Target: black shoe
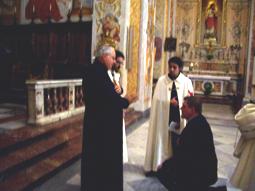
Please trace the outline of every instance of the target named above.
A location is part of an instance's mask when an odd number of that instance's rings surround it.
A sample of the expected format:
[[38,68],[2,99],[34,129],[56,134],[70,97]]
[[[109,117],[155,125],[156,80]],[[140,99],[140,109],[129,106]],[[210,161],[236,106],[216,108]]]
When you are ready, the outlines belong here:
[[145,172],[145,176],[148,177],[156,177],[157,176],[157,172],[153,171],[147,171],[149,172]]

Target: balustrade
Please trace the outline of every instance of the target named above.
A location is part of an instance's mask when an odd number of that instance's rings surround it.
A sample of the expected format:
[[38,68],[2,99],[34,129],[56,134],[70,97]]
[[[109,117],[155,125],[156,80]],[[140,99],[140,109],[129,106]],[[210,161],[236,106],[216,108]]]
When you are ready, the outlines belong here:
[[57,121],[71,116],[77,114],[84,112],[85,107],[84,106],[83,94],[82,83],[82,79],[74,79],[70,80],[31,80],[25,81],[28,89],[28,123],[41,125]]

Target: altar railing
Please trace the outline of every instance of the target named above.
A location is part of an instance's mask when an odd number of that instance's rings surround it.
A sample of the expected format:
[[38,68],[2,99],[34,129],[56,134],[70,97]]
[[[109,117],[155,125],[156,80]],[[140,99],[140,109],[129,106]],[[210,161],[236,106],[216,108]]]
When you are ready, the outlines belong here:
[[84,112],[85,107],[84,106],[82,84],[82,79],[73,79],[69,80],[31,80],[25,81],[28,89],[28,124],[35,124],[40,125],[47,124],[53,122]]

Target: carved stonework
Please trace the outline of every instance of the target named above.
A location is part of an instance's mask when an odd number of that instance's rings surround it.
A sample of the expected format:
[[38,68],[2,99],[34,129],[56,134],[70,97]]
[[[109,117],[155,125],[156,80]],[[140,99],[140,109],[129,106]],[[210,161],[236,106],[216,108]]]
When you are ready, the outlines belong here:
[[96,2],[95,6],[96,24],[96,48],[104,44],[107,44],[117,48],[119,47],[120,39],[120,24],[119,20],[121,13],[121,7],[120,0],[106,0],[104,1]]
[[233,2],[230,4],[230,8],[234,11],[235,14],[238,18],[240,16],[245,7],[243,3],[244,2],[239,1],[241,2]]
[[182,9],[184,9],[184,11],[189,11],[193,8],[194,4],[192,2],[188,2],[184,0],[183,2],[183,0],[179,0],[178,2],[178,6]]
[[232,36],[236,43],[239,43],[240,41],[240,39],[242,31],[241,25],[239,21],[235,21],[237,22],[233,23],[231,30],[231,32]]
[[118,0],[104,0],[105,3],[113,4],[113,3],[117,1]]
[[195,93],[195,94],[214,95],[222,96],[231,95],[236,95],[237,93],[237,87],[238,79],[234,77],[220,76],[197,75],[191,75],[193,74],[187,76],[192,80],[192,81]]
[[108,44],[114,47],[117,47],[117,43],[121,42],[120,41],[120,25],[118,19],[118,18],[111,14],[107,14],[101,21],[102,29],[100,33],[100,39],[98,45],[99,46],[103,45],[104,44]]
[[187,58],[190,53],[190,51],[189,50],[192,44],[195,44],[196,31],[196,25],[197,19],[193,16],[197,14],[197,6],[198,2],[194,1],[188,1],[180,0],[182,1],[177,1],[176,19],[177,18],[175,26],[176,26],[175,33],[176,31],[177,45],[177,55],[183,57],[183,58]]
[[[84,112],[84,108],[82,87],[82,79],[73,79],[69,80],[40,80],[36,81],[34,80],[30,80],[26,81],[28,88],[28,124],[35,124],[42,125],[58,121],[62,119],[67,118],[80,113]],[[77,104],[75,108],[73,104],[75,99],[76,94],[74,94],[76,88],[78,97]]]

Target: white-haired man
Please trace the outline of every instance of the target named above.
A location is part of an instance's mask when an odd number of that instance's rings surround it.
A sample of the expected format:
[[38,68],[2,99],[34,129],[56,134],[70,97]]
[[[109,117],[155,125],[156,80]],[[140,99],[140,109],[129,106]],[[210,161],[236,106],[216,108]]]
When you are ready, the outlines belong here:
[[129,104],[134,100],[134,96],[121,97],[115,90],[114,86],[107,72],[107,71],[111,69],[115,62],[115,50],[109,46],[102,46],[99,50],[96,58],[93,64],[89,65],[85,72],[83,83],[84,89],[85,107],[83,137],[83,144],[81,166],[81,191],[98,191],[105,190],[118,191],[123,190],[122,147],[122,131],[123,109],[128,107]]

